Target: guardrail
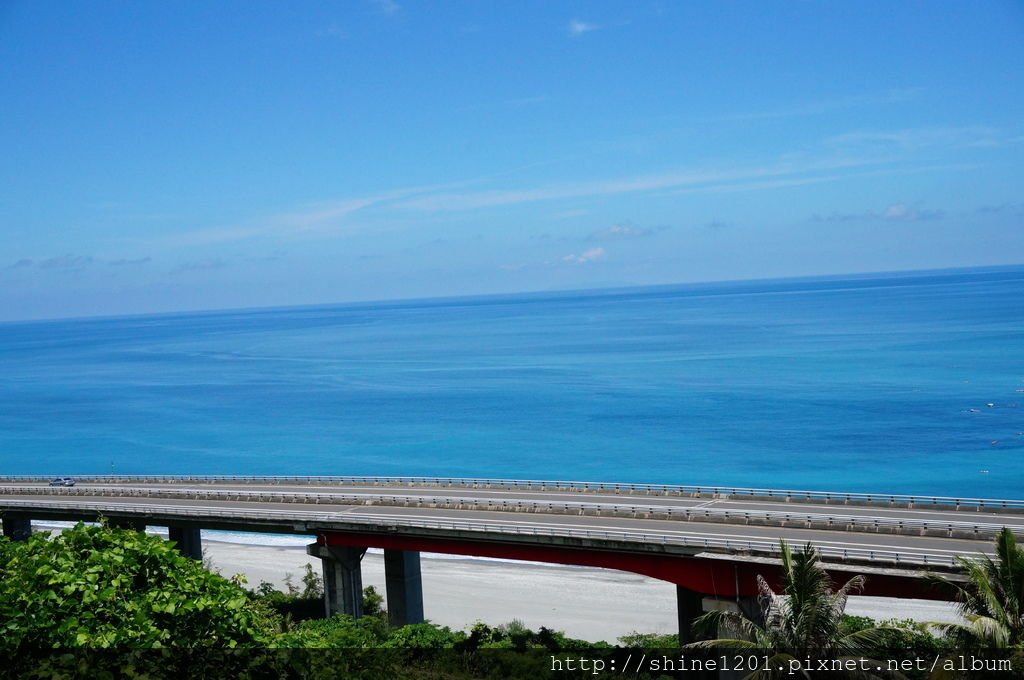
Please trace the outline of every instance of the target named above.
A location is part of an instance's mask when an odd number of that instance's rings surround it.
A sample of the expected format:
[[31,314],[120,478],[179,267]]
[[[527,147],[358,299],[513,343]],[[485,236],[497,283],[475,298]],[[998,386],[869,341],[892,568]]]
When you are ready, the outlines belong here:
[[[417,495],[321,493],[288,492],[244,489],[232,490],[172,487],[150,488],[119,486],[51,487],[0,486],[0,495],[41,495],[61,497],[108,497],[288,503],[406,507],[595,516],[719,523],[827,530],[852,531],[981,540],[994,538],[1003,528],[1003,524],[908,518],[897,518],[765,510],[742,510],[725,508],[582,502],[551,502],[527,499],[518,500],[508,499]],[[1024,537],[1024,525],[1010,527]]]
[[[405,476],[272,476],[250,475],[78,475],[73,478],[83,482],[109,483],[128,482],[167,483],[183,482],[205,484],[222,482],[241,484],[249,483],[270,484],[360,484],[364,485],[523,489],[527,490],[672,495],[717,498],[740,497],[780,501],[910,508],[936,508],[954,510],[1024,512],[1024,500],[873,493],[804,490],[788,490],[718,486],[650,484],[543,480]],[[48,482],[53,477],[37,475],[0,475],[0,482]]]
[[[597,530],[503,524],[470,520],[380,519],[333,513],[243,510],[224,510],[213,508],[194,509],[177,506],[130,506],[114,504],[91,503],[74,505],[73,509],[108,516],[137,515],[202,519],[218,517],[233,520],[265,521],[277,524],[270,530],[278,530],[286,525],[289,530],[295,531],[294,523],[315,524],[311,531],[358,527],[369,527],[375,530],[409,528],[439,531],[465,531],[493,535],[540,536],[580,538],[602,541],[698,548],[718,553],[778,556],[781,548],[777,542],[700,536],[665,532]],[[822,557],[861,562],[880,562],[902,566],[931,568],[957,566],[952,556],[896,551],[814,545]],[[55,511],[54,505],[35,501],[6,501],[2,502],[6,508],[27,510],[32,509]]]

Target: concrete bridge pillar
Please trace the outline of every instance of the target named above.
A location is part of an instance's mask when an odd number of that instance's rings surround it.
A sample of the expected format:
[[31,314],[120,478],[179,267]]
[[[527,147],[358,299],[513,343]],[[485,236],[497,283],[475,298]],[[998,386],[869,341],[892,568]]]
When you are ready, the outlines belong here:
[[764,613],[761,606],[760,598],[757,596],[739,596],[736,602],[738,610],[748,619],[758,625],[764,625]]
[[420,557],[419,551],[390,550],[385,548],[384,558],[386,589],[386,601],[389,622],[392,627],[399,627],[409,624],[424,622]]
[[693,633],[692,625],[694,621],[706,611],[720,610],[738,613],[757,625],[763,625],[764,617],[758,596],[742,596],[734,598],[722,599],[702,594],[677,585],[677,598],[680,644],[684,645],[696,641],[696,637]]
[[685,645],[697,640],[693,632],[692,627],[693,622],[704,613],[703,606],[703,594],[688,589],[682,586],[677,585],[677,604],[679,645]]
[[307,545],[307,554],[322,559],[325,611],[328,617],[341,613],[357,618],[362,616],[362,597],[361,560],[366,551],[366,547],[329,546],[318,544]]
[[3,535],[14,541],[23,541],[28,540],[32,533],[30,517],[21,514],[8,512],[2,514]]
[[175,543],[178,551],[185,556],[199,561],[203,560],[201,537],[200,529],[189,527],[168,527],[169,535],[169,540]]

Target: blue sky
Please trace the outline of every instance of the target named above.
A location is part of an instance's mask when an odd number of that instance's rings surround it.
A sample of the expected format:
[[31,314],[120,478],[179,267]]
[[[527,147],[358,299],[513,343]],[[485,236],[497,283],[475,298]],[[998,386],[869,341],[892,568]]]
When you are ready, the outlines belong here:
[[351,0],[338,2],[0,3],[0,320],[328,302],[1019,263],[1024,262],[1024,10],[1022,2],[764,2],[429,2]]

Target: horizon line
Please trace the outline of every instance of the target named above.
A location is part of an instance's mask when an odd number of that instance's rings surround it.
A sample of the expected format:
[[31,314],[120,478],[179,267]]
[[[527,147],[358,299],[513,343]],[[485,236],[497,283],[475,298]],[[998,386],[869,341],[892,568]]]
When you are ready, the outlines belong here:
[[890,276],[901,276],[907,278],[923,277],[931,274],[1010,271],[1024,268],[1023,263],[897,270],[877,270],[776,277],[760,277],[741,279],[708,279],[650,284],[630,284],[619,286],[602,286],[591,288],[538,289],[499,293],[462,294],[429,297],[387,298],[296,304],[193,309],[113,314],[89,314],[61,317],[50,317],[0,320],[0,326],[75,321],[95,321],[192,315],[211,315],[231,313],[256,313],[292,309],[309,309],[339,307],[405,306],[430,305],[504,299],[527,296],[546,297],[550,296],[590,294],[596,297],[605,294],[655,289],[667,289],[687,286],[757,284],[810,281],[863,281]]

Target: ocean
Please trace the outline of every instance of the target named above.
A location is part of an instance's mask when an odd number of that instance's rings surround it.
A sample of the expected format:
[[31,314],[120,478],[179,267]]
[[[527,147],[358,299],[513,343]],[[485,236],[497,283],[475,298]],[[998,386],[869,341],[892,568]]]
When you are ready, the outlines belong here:
[[644,482],[1024,498],[1024,267],[851,277],[671,286],[595,291],[0,324],[0,473],[63,475],[106,473],[349,475],[420,475]]

